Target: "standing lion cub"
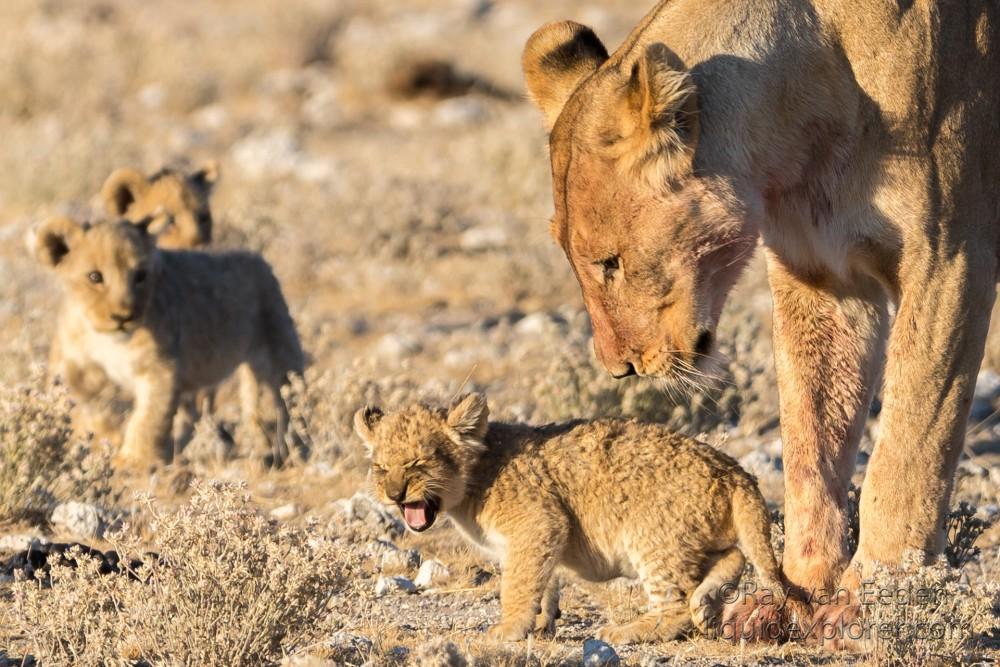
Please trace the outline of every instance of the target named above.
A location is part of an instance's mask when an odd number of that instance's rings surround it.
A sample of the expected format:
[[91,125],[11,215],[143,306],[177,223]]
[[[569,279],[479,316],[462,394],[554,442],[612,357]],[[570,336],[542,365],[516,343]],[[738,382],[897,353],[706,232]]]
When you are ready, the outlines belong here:
[[602,628],[598,636],[612,643],[671,640],[695,625],[704,632],[713,628],[727,586],[738,583],[747,557],[788,622],[790,612],[805,612],[805,605],[785,596],[769,539],[770,525],[766,506],[753,478],[729,457],[707,445],[670,432],[660,426],[617,420],[566,423],[539,427],[489,422],[485,396],[472,394],[457,400],[449,410],[414,405],[388,415],[376,408],[361,409],[355,416],[355,429],[369,447],[375,488],[384,503],[398,505],[409,529],[420,532],[432,527],[440,511],[447,512],[463,536],[502,562],[501,623],[490,630],[494,638],[519,641],[533,631],[551,633],[558,614],[558,583],[553,574],[557,564],[566,566],[588,581],[604,581],[623,576],[640,579],[649,597],[649,611],[630,623]]
[[[88,369],[99,366],[113,383],[135,398],[118,457],[128,463],[144,465],[171,457],[171,425],[181,394],[214,386],[239,368],[242,421],[260,446],[270,442],[274,459],[283,460],[287,411],[279,393],[289,374],[303,371],[303,352],[279,284],[266,261],[257,254],[245,252],[210,253],[159,249],[149,227],[151,220],[102,222],[90,226],[61,216],[44,222],[34,235],[35,257],[58,274],[65,292],[52,349],[50,374],[61,377],[79,401],[88,399]],[[278,415],[277,433],[270,439],[260,423],[258,382],[273,396]]]

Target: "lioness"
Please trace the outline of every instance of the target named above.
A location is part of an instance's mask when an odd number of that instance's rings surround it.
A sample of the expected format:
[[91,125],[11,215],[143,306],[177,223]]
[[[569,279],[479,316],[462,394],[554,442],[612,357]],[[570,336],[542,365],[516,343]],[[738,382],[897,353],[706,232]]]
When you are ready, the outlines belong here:
[[765,504],[755,482],[734,460],[705,444],[669,432],[660,426],[619,420],[568,423],[539,427],[489,422],[487,402],[482,394],[471,394],[456,400],[448,410],[413,405],[388,415],[372,406],[356,412],[354,428],[369,448],[375,489],[382,502],[398,506],[409,529],[419,532],[432,527],[440,511],[447,512],[465,538],[502,561],[501,622],[489,631],[494,638],[519,641],[533,631],[552,633],[558,610],[558,583],[553,574],[557,565],[564,565],[590,581],[603,581],[622,576],[640,578],[649,598],[649,611],[630,623],[602,628],[598,636],[614,644],[673,639],[694,625],[705,631],[714,629],[720,599],[740,578],[747,557],[775,602],[789,614],[805,606],[785,597],[770,542],[770,523]]
[[[590,29],[572,22],[546,24],[529,39],[522,59],[528,87],[549,128],[555,207],[551,230],[572,265],[592,320],[595,351],[611,374],[669,377],[710,367],[717,322],[727,295],[760,240],[764,246],[774,305],[774,343],[780,395],[786,490],[785,576],[794,586],[811,591],[852,590],[876,563],[897,563],[909,548],[932,556],[942,549],[944,521],[995,294],[1000,246],[1000,123],[1000,8],[997,3],[876,0],[671,0],[658,3],[612,56]],[[847,569],[847,487],[888,339],[881,426],[862,491],[860,542]],[[889,303],[896,306],[895,323],[889,324]]]
[[[279,391],[289,374],[303,371],[303,353],[281,289],[267,262],[257,254],[245,252],[214,253],[160,250],[148,228],[152,220],[103,222],[91,225],[63,217],[48,220],[34,233],[37,260],[58,272],[65,293],[52,349],[53,373],[62,377],[73,393],[86,401],[90,366],[99,366],[110,380],[134,398],[134,407],[126,427],[119,457],[125,463],[143,465],[166,459],[171,455],[169,435],[180,394],[215,385],[239,368],[243,425],[272,446],[274,459],[284,459],[287,413]],[[272,393],[278,414],[277,435],[271,440],[263,430],[258,412],[258,381]]]
[[147,177],[134,168],[119,168],[109,175],[102,187],[101,194],[108,215],[115,219],[124,217],[136,223],[151,215],[157,217],[156,225],[162,228],[157,235],[157,245],[169,249],[191,249],[211,242],[213,222],[210,206],[210,195],[219,175],[218,165],[212,160],[191,173],[171,168],[164,168]]

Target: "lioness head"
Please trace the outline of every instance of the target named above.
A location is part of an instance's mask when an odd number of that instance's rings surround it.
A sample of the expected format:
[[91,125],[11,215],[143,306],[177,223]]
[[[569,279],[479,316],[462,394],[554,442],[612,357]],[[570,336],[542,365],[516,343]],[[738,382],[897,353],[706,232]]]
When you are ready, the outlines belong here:
[[138,326],[149,301],[156,278],[158,266],[155,238],[148,232],[149,220],[132,223],[127,221],[105,222],[92,225],[62,217],[45,221],[34,234],[34,251],[38,260],[58,273],[73,305],[80,308],[92,326],[100,332],[130,332]]
[[756,224],[738,187],[724,174],[699,170],[699,104],[695,78],[663,43],[638,46],[613,59],[591,29],[566,21],[543,26],[528,41],[522,60],[529,92],[542,111],[549,134],[555,208],[551,233],[564,250],[578,279],[593,326],[595,352],[608,371],[616,377],[637,374],[668,378],[702,373],[712,354],[716,325],[725,299],[756,244]]
[[218,167],[213,161],[191,173],[165,168],[149,177],[132,168],[116,169],[103,184],[101,194],[108,214],[115,218],[123,217],[135,222],[154,215],[163,218],[157,223],[162,229],[158,235],[158,246],[171,249],[189,249],[211,242],[213,222],[209,203],[212,189],[218,178]]
[[369,449],[374,486],[381,502],[398,506],[408,527],[420,533],[433,525],[439,512],[452,509],[464,499],[470,473],[485,450],[484,439],[487,431],[488,409],[485,397],[479,394],[470,394],[456,400],[448,411],[417,405],[386,415],[379,408],[366,407],[355,414],[355,430]]

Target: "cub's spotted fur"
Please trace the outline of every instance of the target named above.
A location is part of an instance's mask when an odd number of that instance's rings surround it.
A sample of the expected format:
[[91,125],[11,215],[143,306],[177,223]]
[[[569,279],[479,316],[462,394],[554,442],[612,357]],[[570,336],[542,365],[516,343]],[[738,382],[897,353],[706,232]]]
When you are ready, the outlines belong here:
[[558,584],[553,571],[560,564],[586,579],[600,582],[623,576],[640,579],[649,597],[649,611],[630,623],[602,628],[600,637],[614,643],[673,639],[693,625],[706,631],[712,628],[720,608],[720,589],[739,580],[747,557],[777,606],[800,614],[805,606],[784,596],[777,565],[769,542],[770,525],[765,503],[752,477],[730,458],[706,444],[669,432],[661,426],[616,420],[568,423],[539,427],[489,422],[485,396],[473,394],[461,398],[448,410],[415,405],[387,415],[377,408],[365,408],[355,415],[355,429],[369,447],[375,488],[382,502],[398,505],[410,530],[421,531],[431,528],[440,512],[447,512],[463,536],[502,562],[501,622],[491,630],[492,637],[518,641],[533,631],[552,632],[558,613]]

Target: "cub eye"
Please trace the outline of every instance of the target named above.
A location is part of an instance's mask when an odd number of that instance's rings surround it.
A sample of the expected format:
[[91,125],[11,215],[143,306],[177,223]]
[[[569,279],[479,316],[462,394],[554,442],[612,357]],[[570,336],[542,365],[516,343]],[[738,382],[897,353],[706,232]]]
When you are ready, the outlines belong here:
[[616,272],[620,269],[620,260],[619,256],[615,255],[606,258],[596,263],[603,269],[604,279],[609,282],[614,276]]
[[426,462],[422,459],[417,459],[419,460],[414,460],[409,462],[404,465],[404,470],[409,470],[415,467],[423,466]]
[[144,269],[140,269],[135,272],[133,279],[136,284],[141,284],[146,280],[147,276],[147,271]]
[[386,468],[382,466],[377,464],[373,464],[372,467],[373,471],[377,474],[383,474],[386,472]]
[[101,272],[97,271],[92,271],[87,276],[90,282],[94,284],[99,284],[103,283],[103,276]]

